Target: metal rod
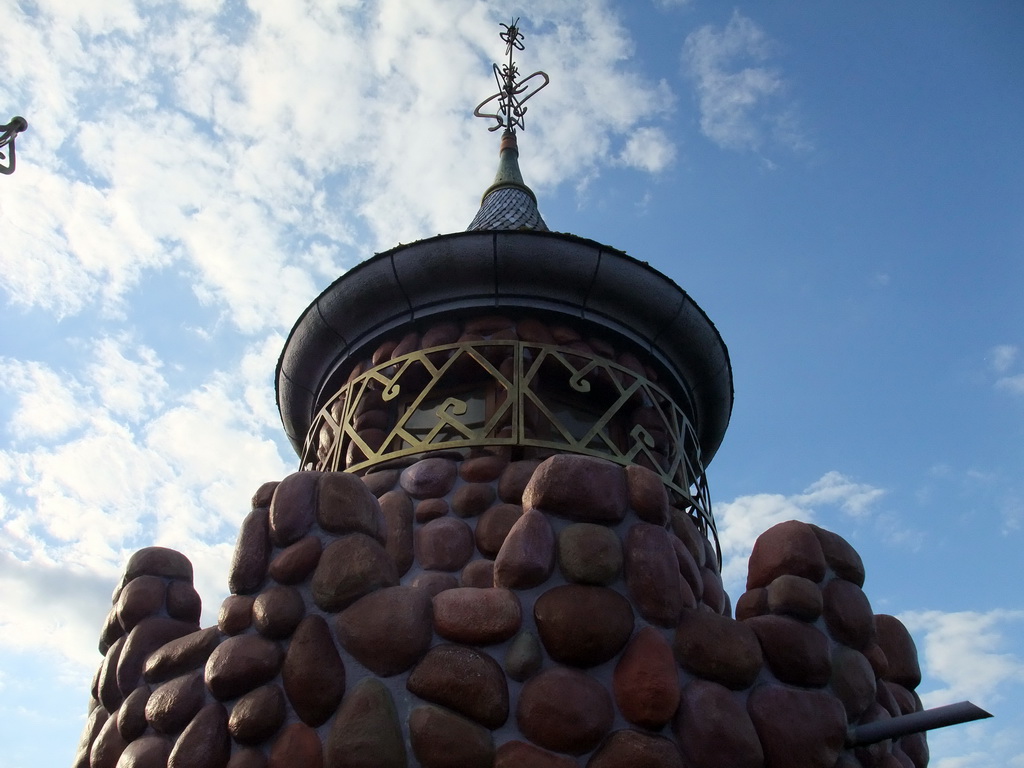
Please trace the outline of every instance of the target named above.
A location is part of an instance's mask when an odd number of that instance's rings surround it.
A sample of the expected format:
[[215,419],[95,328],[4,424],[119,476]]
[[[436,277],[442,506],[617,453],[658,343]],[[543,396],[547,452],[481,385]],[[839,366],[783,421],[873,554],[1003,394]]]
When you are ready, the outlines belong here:
[[852,727],[849,731],[846,742],[847,748],[870,744],[919,732],[991,717],[993,715],[968,701],[957,703]]
[[[16,163],[15,140],[18,134],[26,130],[28,126],[27,122],[22,116],[14,116],[9,123],[0,126],[0,149],[8,145],[9,159],[6,165],[0,164],[0,174],[9,175],[14,172]],[[8,159],[4,153],[0,151],[0,160]]]

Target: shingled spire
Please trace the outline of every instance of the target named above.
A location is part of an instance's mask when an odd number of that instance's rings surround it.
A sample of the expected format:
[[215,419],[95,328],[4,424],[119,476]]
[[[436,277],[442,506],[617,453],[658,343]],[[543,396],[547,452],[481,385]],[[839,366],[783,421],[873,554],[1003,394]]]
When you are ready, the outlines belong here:
[[[467,230],[522,230],[545,231],[549,230],[537,209],[537,197],[524,181],[518,163],[518,150],[516,127],[525,128],[526,102],[549,83],[548,75],[541,70],[521,79],[512,55],[515,50],[523,50],[522,35],[515,20],[511,25],[501,25],[506,29],[500,36],[506,44],[507,62],[500,67],[494,63],[493,70],[499,90],[479,104],[474,111],[475,116],[496,120],[489,130],[494,131],[503,128],[498,170],[493,183],[484,193],[480,208]],[[496,101],[498,110],[491,112],[481,111]]]

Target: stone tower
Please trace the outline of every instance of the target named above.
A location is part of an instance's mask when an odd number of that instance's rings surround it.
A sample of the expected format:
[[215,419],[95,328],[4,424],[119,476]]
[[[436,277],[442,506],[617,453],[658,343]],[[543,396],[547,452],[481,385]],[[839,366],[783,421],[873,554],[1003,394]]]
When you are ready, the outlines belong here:
[[[517,139],[529,78],[519,79],[510,58],[496,120],[503,130],[498,172],[468,230],[401,246],[366,260],[329,286],[297,320],[277,365],[277,397],[284,427],[300,458],[300,471],[259,489],[241,529],[217,626],[201,629],[189,561],[170,549],[143,549],[130,560],[100,640],[101,662],[76,768],[286,768],[549,768],[925,767],[928,750],[923,735],[858,744],[855,728],[921,710],[913,690],[921,679],[913,642],[896,618],[874,615],[861,588],[865,573],[858,554],[839,536],[797,521],[776,526],[759,539],[735,618],[720,577],[720,553],[705,472],[724,436],[734,396],[727,348],[710,320],[685,291],[645,263],[591,240],[549,231],[519,169]],[[506,27],[510,57],[518,32]]]

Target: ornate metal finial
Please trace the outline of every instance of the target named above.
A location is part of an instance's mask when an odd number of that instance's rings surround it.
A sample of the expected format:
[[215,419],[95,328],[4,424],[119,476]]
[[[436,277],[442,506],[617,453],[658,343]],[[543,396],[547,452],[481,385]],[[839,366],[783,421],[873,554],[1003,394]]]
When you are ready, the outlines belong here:
[[[10,122],[4,125],[0,125],[0,149],[9,145],[9,151],[10,157],[7,166],[0,164],[0,174],[9,175],[13,173],[15,169],[16,158],[15,147],[15,140],[18,134],[27,129],[28,125],[27,121],[21,116],[14,116]],[[6,159],[4,153],[0,151],[0,160]]]
[[[516,127],[525,128],[524,117],[527,110],[525,103],[549,83],[549,76],[542,71],[538,71],[520,80],[518,68],[513,59],[514,50],[524,50],[523,35],[518,26],[518,17],[509,25],[501,24],[505,31],[499,35],[506,44],[507,63],[501,66],[493,63],[493,71],[499,90],[479,104],[474,111],[474,115],[478,117],[494,119],[496,124],[488,128],[489,132],[502,128],[514,134]],[[497,112],[493,113],[480,111],[494,100],[498,100]],[[536,78],[542,78],[543,82],[537,83]]]

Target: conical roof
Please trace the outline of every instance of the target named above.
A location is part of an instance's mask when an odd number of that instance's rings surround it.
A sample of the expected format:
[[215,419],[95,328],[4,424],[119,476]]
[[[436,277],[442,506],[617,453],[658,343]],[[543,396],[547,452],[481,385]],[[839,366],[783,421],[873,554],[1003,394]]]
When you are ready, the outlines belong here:
[[502,136],[498,170],[493,183],[484,193],[479,210],[466,231],[497,230],[515,230],[548,231],[548,227],[539,213],[536,196],[524,182],[518,163],[519,154],[515,132],[507,129]]

